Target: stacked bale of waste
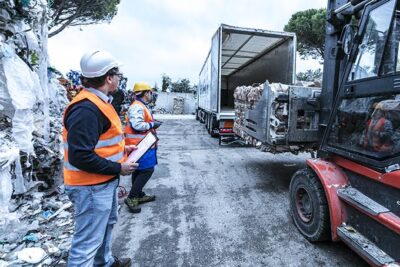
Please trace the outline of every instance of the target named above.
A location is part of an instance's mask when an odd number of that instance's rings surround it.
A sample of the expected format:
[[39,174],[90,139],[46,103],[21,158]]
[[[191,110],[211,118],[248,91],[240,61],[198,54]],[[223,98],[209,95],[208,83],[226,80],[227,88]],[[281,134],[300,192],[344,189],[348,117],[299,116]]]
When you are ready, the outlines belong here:
[[174,97],[173,100],[173,114],[183,114],[184,112],[184,100],[186,100],[182,97]]
[[235,134],[239,136],[247,142],[245,143],[252,144],[255,146],[259,146],[262,144],[247,134],[244,129],[245,127],[245,115],[246,111],[253,109],[257,103],[260,99],[264,90],[264,84],[257,84],[252,86],[238,86],[234,91],[235,120],[233,130]]
[[259,84],[251,86],[240,86],[235,89],[234,98],[235,96],[235,121],[233,129],[236,135],[240,136],[248,144],[250,144],[263,151],[266,151],[274,153],[291,151],[286,147],[263,143],[261,141],[249,135],[246,130],[246,121],[245,116],[247,111],[254,109],[264,93],[266,98],[272,100],[268,107],[270,108],[270,117],[269,121],[270,125],[270,133],[276,137],[280,136],[282,137],[287,134],[288,128],[288,103],[286,102],[276,101],[276,97],[284,95],[288,96],[289,90],[289,86],[278,83],[269,84],[267,80],[264,84]]

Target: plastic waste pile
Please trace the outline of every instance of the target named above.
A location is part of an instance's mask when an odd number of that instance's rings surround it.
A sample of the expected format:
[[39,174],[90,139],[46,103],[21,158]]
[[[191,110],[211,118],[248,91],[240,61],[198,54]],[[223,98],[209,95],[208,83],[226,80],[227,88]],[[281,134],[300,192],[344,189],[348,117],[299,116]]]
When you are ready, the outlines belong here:
[[155,108],[153,111],[154,114],[170,114],[170,112],[169,112],[164,108]]
[[10,210],[15,212],[10,213],[8,217],[0,219],[0,266],[39,266],[35,264],[40,264],[50,266],[59,266],[65,262],[71,243],[72,235],[74,227],[72,205],[65,194],[54,194],[49,196],[39,192],[27,194],[10,204]]
[[78,71],[70,70],[66,75],[66,79],[61,78],[60,81],[62,85],[66,88],[68,100],[71,101],[80,91],[83,88],[80,81],[80,72]]
[[[62,250],[67,250],[69,244],[63,236],[68,233],[73,225],[69,219],[71,215],[68,201],[65,195],[59,195],[56,190],[62,179],[62,159],[61,124],[62,112],[68,102],[65,90],[58,81],[59,74],[48,68],[47,43],[48,36],[47,27],[47,12],[48,4],[46,0],[25,1],[2,0],[0,4],[0,266],[17,266],[26,263],[57,261]],[[64,209],[51,219],[42,218],[45,211],[56,213],[60,208]],[[46,202],[57,203],[50,207]]]

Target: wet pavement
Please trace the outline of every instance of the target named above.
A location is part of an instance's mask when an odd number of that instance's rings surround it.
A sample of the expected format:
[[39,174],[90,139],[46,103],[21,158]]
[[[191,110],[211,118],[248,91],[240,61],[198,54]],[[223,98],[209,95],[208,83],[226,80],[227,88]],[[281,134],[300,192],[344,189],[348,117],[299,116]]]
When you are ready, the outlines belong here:
[[[342,243],[326,243],[312,244],[303,238],[294,225],[289,215],[288,189],[291,177],[296,170],[304,167],[309,154],[301,154],[297,156],[290,154],[281,154],[277,155],[261,152],[254,148],[244,147],[218,146],[218,139],[212,138],[207,134],[205,127],[191,116],[159,116],[165,122],[159,130],[159,163],[153,176],[145,187],[145,193],[157,195],[157,201],[141,205],[143,211],[138,214],[131,214],[125,205],[121,207],[119,222],[114,232],[114,254],[121,257],[132,257],[134,262],[133,266],[368,266],[363,260]],[[122,177],[121,184],[130,190],[130,177]]]

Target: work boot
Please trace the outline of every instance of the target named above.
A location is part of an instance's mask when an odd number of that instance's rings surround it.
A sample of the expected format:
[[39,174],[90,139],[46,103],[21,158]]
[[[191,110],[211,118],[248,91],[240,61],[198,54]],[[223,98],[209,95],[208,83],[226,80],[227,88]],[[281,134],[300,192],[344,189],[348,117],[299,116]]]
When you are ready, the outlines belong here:
[[133,213],[139,213],[141,212],[141,208],[139,206],[138,208],[139,202],[138,198],[132,198],[126,197],[124,201],[127,206],[128,206],[129,210]]
[[142,196],[141,194],[141,197],[137,198],[134,199],[138,199],[140,205],[141,204],[147,202],[155,201],[156,197],[153,195],[146,195],[144,192]]
[[124,258],[118,259],[117,257],[113,256],[114,260],[114,263],[110,266],[113,267],[127,267],[131,266],[131,259],[129,258]]

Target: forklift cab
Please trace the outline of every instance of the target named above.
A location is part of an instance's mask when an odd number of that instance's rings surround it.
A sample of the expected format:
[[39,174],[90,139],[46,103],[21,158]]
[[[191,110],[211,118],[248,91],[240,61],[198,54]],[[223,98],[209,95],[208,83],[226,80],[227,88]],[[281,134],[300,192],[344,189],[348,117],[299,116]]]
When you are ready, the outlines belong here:
[[[329,0],[325,43],[324,74],[321,95],[321,107],[320,126],[322,138],[317,158],[307,160],[307,168],[298,171],[293,175],[289,189],[292,218],[297,228],[305,238],[312,242],[331,240],[344,242],[355,251],[372,266],[400,266],[400,68],[400,0],[347,0]],[[359,24],[353,24],[358,18]]]
[[321,145],[321,150],[334,153],[366,165],[377,170],[383,170],[398,163],[400,159],[400,44],[400,3],[395,0],[376,1],[366,7],[358,31],[354,37],[355,42],[347,58],[340,86],[326,132]]

